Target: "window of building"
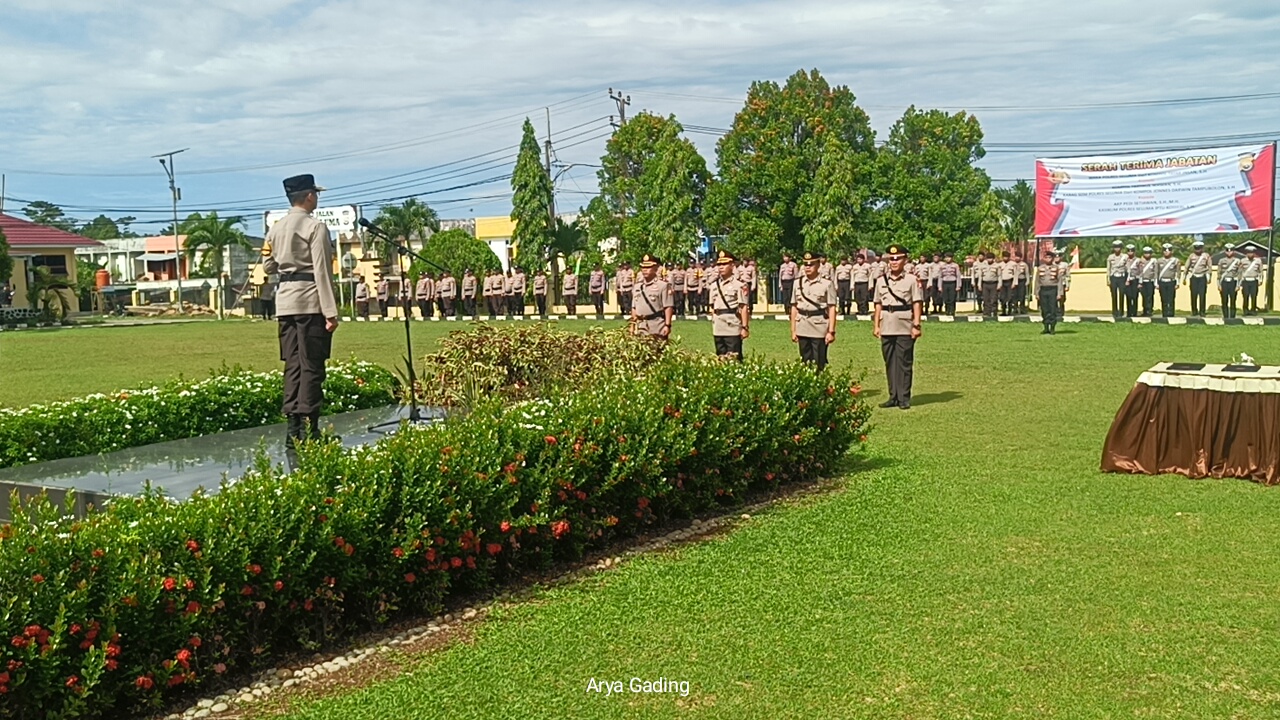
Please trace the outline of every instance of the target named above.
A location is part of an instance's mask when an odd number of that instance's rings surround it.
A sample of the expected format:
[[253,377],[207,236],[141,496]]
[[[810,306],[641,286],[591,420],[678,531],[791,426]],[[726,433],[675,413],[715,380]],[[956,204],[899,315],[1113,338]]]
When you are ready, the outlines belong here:
[[67,257],[64,255],[35,255],[30,258],[28,263],[30,268],[41,267],[46,267],[52,276],[69,276]]

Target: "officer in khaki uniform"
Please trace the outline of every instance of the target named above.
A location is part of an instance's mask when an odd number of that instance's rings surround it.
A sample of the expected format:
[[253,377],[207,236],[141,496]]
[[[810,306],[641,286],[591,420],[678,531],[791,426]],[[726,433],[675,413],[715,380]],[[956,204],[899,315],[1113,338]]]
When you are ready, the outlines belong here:
[[816,366],[817,372],[822,372],[828,364],[828,346],[835,341],[835,333],[837,318],[837,302],[845,302],[831,282],[819,275],[820,259],[811,253],[805,253],[802,259],[804,266],[804,274],[794,282],[790,317],[791,339],[798,344],[802,361]]
[[1222,311],[1224,319],[1236,318],[1237,314],[1237,296],[1240,272],[1242,261],[1235,253],[1233,244],[1227,242],[1225,246],[1225,254],[1218,262],[1218,286]]
[[544,318],[547,314],[547,278],[544,270],[540,269],[536,273],[532,283],[533,294],[538,314]]
[[1173,245],[1169,243],[1162,244],[1163,256],[1156,261],[1156,275],[1161,304],[1161,317],[1174,317],[1176,294],[1180,265],[1180,260],[1173,255]]
[[614,282],[618,305],[622,314],[629,317],[632,311],[632,296],[635,285],[635,275],[628,262],[622,262],[615,273]]
[[462,288],[463,310],[464,314],[474,319],[477,314],[476,292],[477,288],[477,279],[471,269],[466,268],[462,284]]
[[1212,274],[1212,261],[1209,255],[1204,252],[1204,241],[1197,240],[1193,244],[1193,254],[1188,258],[1183,275],[1183,283],[1189,282],[1191,295],[1191,315],[1195,316],[1204,317],[1207,311],[1207,289],[1209,280]]
[[665,341],[669,338],[674,312],[674,294],[670,284],[666,281],[658,278],[657,269],[662,263],[651,254],[646,254],[640,263],[641,279],[632,289],[631,308],[631,318],[634,334],[648,336]]
[[326,360],[330,357],[333,334],[338,326],[338,310],[332,274],[334,251],[327,226],[311,217],[318,204],[318,193],[324,189],[316,185],[312,174],[289,177],[282,183],[291,208],[285,218],[275,224],[267,234],[263,250],[265,272],[279,275],[279,289],[276,296],[281,358],[285,362],[283,412],[288,418],[287,443],[291,446],[305,438],[320,438],[319,419],[322,410]]
[[1246,248],[1246,260],[1241,264],[1240,279],[1240,284],[1243,296],[1243,308],[1245,316],[1257,315],[1258,311],[1257,301],[1259,286],[1264,271],[1263,260],[1256,256],[1256,249],[1251,245]]
[[434,281],[429,272],[424,272],[420,277],[416,284],[415,291],[415,295],[421,318],[426,319],[433,316],[433,308],[431,303],[431,299],[434,288]]
[[905,271],[906,250],[897,244],[887,247],[888,273],[877,281],[873,294],[874,307],[873,333],[880,341],[888,379],[889,399],[879,407],[886,408],[896,407],[906,410],[910,408],[915,342],[921,335],[921,324],[923,296],[918,279]]
[[750,313],[746,295],[746,286],[736,277],[735,268],[736,257],[727,251],[719,250],[715,263],[718,273],[716,279],[710,283],[709,298],[713,324],[713,338],[716,354],[722,357],[731,356],[743,361],[743,340],[749,337]]
[[526,299],[527,278],[522,267],[516,267],[512,280],[512,300],[514,313],[519,317],[526,317]]
[[566,315],[577,316],[577,306],[579,282],[578,276],[573,270],[566,268],[562,280],[562,293],[566,309]]
[[1036,289],[1038,296],[1038,303],[1044,327],[1042,334],[1054,335],[1056,331],[1056,325],[1060,319],[1060,308],[1065,292],[1065,272],[1059,260],[1060,253],[1056,249],[1044,251],[1043,261],[1037,268],[1035,278]]

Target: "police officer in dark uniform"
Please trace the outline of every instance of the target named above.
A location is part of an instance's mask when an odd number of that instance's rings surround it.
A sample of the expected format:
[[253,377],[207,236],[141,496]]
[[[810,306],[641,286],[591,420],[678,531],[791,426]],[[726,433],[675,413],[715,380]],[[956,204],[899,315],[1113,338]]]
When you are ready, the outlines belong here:
[[323,403],[323,382],[325,378],[325,361],[330,357],[332,337],[338,326],[338,311],[332,274],[334,252],[327,226],[311,217],[318,204],[318,193],[324,189],[316,185],[312,174],[289,177],[282,183],[291,208],[285,217],[274,225],[267,234],[264,250],[264,268],[268,274],[279,274],[279,288],[276,295],[281,357],[285,364],[283,413],[288,417],[288,444],[292,446],[302,440],[320,438],[319,419]]

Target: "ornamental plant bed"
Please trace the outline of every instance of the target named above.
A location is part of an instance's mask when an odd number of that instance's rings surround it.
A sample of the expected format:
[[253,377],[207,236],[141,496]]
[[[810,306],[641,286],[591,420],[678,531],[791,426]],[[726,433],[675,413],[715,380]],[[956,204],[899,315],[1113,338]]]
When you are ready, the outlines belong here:
[[190,689],[218,689],[223,676],[269,665],[281,653],[320,648],[403,615],[435,612],[448,597],[485,591],[505,579],[567,561],[664,522],[736,504],[750,494],[821,476],[863,439],[869,412],[852,377],[833,372],[820,376],[799,365],[733,364],[669,353],[633,382],[619,378],[515,404],[480,403],[469,413],[426,428],[410,428],[373,446],[347,451],[333,444],[304,448],[299,468],[287,476],[264,465],[220,493],[175,504],[153,495],[112,501],[104,510],[78,522],[46,503],[18,509],[0,538],[0,718],[114,716],[151,709]]
[[[283,422],[281,411],[283,396],[281,373],[250,372],[239,368],[223,368],[207,379],[193,382],[181,379],[150,388],[92,395],[69,401],[10,409],[0,408],[0,467],[108,452],[133,447]],[[385,406],[396,402],[398,382],[392,373],[370,362],[331,362],[324,386],[326,401],[325,412],[330,414]]]

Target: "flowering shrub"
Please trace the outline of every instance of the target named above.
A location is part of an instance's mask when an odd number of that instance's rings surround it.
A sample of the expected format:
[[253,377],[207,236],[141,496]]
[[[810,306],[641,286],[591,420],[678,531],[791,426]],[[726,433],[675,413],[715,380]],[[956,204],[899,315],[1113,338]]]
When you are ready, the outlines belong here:
[[612,376],[629,377],[653,364],[661,353],[659,347],[647,339],[634,336],[621,329],[608,330],[593,328],[584,333],[559,331],[543,322],[502,326],[481,325],[451,333],[439,341],[439,350],[424,358],[420,398],[428,404],[443,406],[471,405],[483,398],[498,396],[508,399],[523,399],[582,386]]
[[[68,401],[10,409],[0,408],[0,467],[100,453],[148,444],[282,422],[282,374],[251,372],[237,368],[224,369],[207,379],[195,382],[177,379],[162,386],[93,395]],[[330,363],[325,384],[326,412],[335,413],[394,404],[396,380],[391,373],[374,364],[362,362]]]
[[304,448],[299,469],[286,476],[264,464],[231,487],[178,504],[153,496],[116,500],[84,520],[71,519],[44,502],[16,510],[14,522],[0,531],[0,718],[111,716],[158,706],[175,691],[221,686],[220,675],[267,664],[277,652],[321,647],[405,612],[435,611],[451,593],[482,590],[524,569],[545,567],[654,524],[739,502],[750,493],[820,476],[864,437],[869,413],[852,378],[835,372],[819,376],[799,365],[729,364],[670,353],[634,383],[619,379],[518,404],[486,403],[436,426],[412,428],[360,450],[323,445]]

